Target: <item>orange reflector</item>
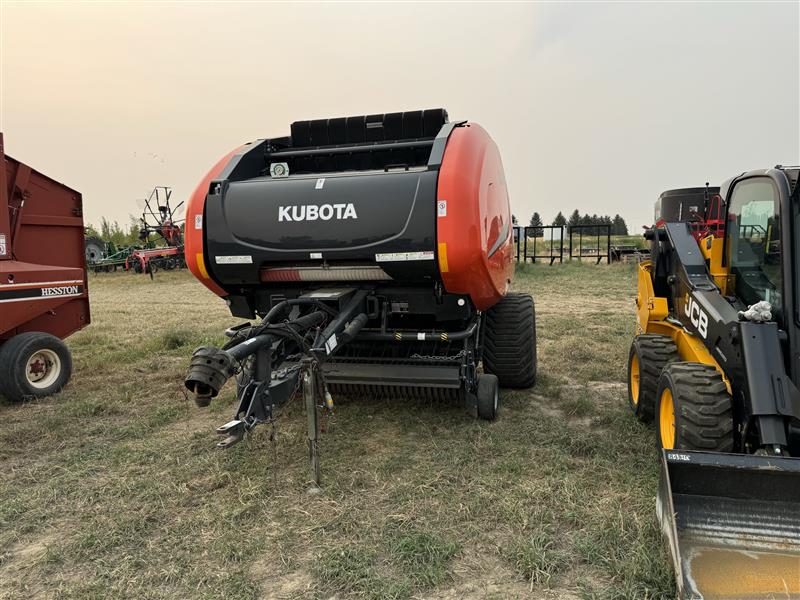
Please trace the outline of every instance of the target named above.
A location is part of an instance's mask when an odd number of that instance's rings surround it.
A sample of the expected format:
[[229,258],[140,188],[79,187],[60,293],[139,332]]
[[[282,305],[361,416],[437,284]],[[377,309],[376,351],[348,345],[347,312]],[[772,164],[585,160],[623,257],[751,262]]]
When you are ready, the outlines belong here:
[[447,252],[447,248],[446,243],[442,242],[443,243],[438,243],[438,253],[440,272],[442,273],[446,273],[450,270],[448,269]]
[[196,261],[197,267],[199,271],[203,278],[208,279],[210,278],[207,271],[204,263],[203,254],[201,253],[196,253]]

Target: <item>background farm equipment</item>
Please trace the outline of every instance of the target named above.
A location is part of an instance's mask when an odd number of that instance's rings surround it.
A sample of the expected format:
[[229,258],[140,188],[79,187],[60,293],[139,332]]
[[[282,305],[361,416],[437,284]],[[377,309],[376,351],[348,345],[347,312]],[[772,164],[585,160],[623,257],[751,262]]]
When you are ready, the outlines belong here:
[[10,401],[20,401],[27,398],[45,396],[59,391],[69,380],[72,367],[71,355],[62,339],[89,324],[90,320],[86,271],[83,216],[81,194],[4,154],[3,139],[0,133],[0,392]]
[[101,238],[96,236],[91,236],[86,238],[85,243],[85,249],[87,268],[95,273],[115,271],[119,269],[126,270],[129,268],[128,263],[128,259],[131,255],[138,247],[130,245],[122,246],[117,246],[111,241],[105,241]]
[[720,187],[710,187],[707,182],[704,187],[672,189],[666,191],[661,194],[655,204],[655,227],[662,227],[669,222],[683,222],[688,223],[693,236],[698,241],[710,235],[721,238],[724,234],[726,211],[726,205],[724,200],[720,195]]
[[152,275],[160,269],[167,270],[179,269],[185,267],[185,263],[182,248],[172,247],[159,247],[157,248],[142,248],[132,249],[129,255],[124,262],[126,270],[132,270],[137,273],[148,273]]
[[184,201],[174,207],[170,205],[171,188],[158,185],[144,201],[139,238],[146,247],[134,249],[125,261],[126,269],[130,269],[138,273],[148,273],[152,276],[158,269],[171,270],[185,267],[183,233],[182,223],[186,220],[179,218]]

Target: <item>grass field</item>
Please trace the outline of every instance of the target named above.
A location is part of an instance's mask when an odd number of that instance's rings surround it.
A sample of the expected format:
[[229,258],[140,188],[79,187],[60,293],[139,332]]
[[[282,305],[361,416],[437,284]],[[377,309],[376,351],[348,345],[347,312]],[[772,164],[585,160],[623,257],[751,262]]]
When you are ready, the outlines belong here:
[[182,393],[182,380],[192,348],[204,342],[220,343],[223,329],[234,322],[223,303],[184,273],[157,273],[155,280],[123,273],[91,277],[93,325],[69,339],[76,366],[72,382],[59,396],[19,406],[0,401],[0,598],[417,598],[672,599],[671,571],[654,516],[657,464],[652,431],[636,422],[626,408],[625,365],[633,326],[634,270],[630,265],[527,265],[519,271],[514,287],[534,293],[538,310],[539,380],[532,391],[503,392],[500,419],[492,423],[472,421],[460,407],[398,402],[341,401],[322,438],[323,493],[309,495],[304,415],[295,401],[275,427],[273,442],[266,426],[230,451],[216,451],[214,428],[230,418],[234,400],[231,388],[207,410],[197,408]]

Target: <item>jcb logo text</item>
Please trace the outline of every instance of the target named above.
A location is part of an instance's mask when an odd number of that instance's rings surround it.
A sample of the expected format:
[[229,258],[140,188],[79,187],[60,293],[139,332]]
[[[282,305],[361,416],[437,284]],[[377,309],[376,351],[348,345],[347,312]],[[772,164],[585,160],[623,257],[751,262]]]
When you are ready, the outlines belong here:
[[686,315],[697,330],[701,337],[706,338],[708,330],[708,316],[700,307],[693,297],[687,294],[685,305],[685,313]]

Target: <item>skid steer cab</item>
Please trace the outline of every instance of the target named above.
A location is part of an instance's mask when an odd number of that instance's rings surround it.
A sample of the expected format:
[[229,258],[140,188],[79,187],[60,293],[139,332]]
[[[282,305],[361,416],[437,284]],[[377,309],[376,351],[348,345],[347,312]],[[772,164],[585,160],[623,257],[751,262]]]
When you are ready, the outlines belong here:
[[[490,421],[498,415],[499,387],[532,387],[536,376],[536,337],[533,299],[529,294],[510,292],[514,263],[511,210],[499,150],[486,131],[474,122],[450,122],[444,108],[416,111],[293,122],[290,136],[257,140],[232,152],[211,169],[187,203],[186,264],[202,283],[225,300],[234,316],[259,320],[229,331],[230,341],[224,348],[200,348],[193,357],[186,383],[201,404],[208,404],[228,378],[237,377],[239,405],[231,421],[219,429],[223,448],[234,444],[259,423],[268,422],[301,386],[309,406],[331,407],[335,395],[386,396],[401,402],[413,397],[434,401],[461,400],[474,415]],[[317,425],[309,423],[309,440],[315,444]]]
[[[705,193],[705,205],[688,220],[661,221],[644,235],[651,243],[651,259],[639,264],[636,308],[637,332],[630,349],[628,365],[628,400],[635,417],[644,422],[654,421],[661,457],[662,476],[656,509],[672,555],[681,599],[735,599],[800,598],[800,373],[800,205],[797,180],[800,168],[777,168],[747,172]],[[720,205],[727,207],[723,227],[716,216]]]

